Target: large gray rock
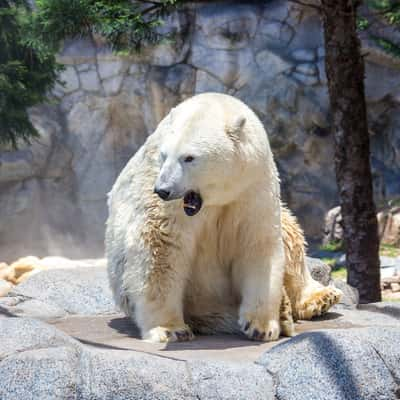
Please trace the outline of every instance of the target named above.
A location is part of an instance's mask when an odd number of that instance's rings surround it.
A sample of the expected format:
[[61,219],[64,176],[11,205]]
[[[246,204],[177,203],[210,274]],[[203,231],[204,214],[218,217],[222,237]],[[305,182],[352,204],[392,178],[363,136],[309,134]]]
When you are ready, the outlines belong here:
[[236,364],[228,362],[219,362],[189,361],[188,366],[191,377],[191,385],[197,399],[246,400],[250,398],[255,399],[274,399],[274,378],[261,367],[253,363],[245,362]]
[[305,261],[307,266],[310,271],[313,278],[319,282],[326,286],[329,283],[330,279],[331,267],[326,264],[318,258],[306,257]]
[[[385,328],[387,327],[391,328],[395,327],[400,328],[400,305],[395,303],[384,302],[382,303],[375,303],[358,305],[357,307],[346,308],[334,306],[331,310],[331,315],[328,314],[320,320],[324,321],[326,328],[365,327]],[[333,326],[328,326],[328,321],[332,322]]]
[[76,350],[65,347],[57,347],[53,348],[30,350],[8,357],[0,363],[0,369],[2,377],[2,381],[0,385],[0,398],[3,400],[15,400],[22,399],[31,400],[72,399],[76,398],[80,377],[77,373],[77,368],[79,364],[79,355]]
[[106,269],[102,267],[82,267],[66,270],[60,269],[43,271],[34,275],[24,282],[14,288],[11,294],[13,296],[22,297],[22,299],[34,299],[44,303],[58,310],[63,310],[69,314],[91,315],[96,314],[104,314],[115,312],[115,306],[112,297],[111,291],[109,287]]
[[82,382],[78,399],[95,399],[102,400],[113,399],[117,400],[154,399],[174,399],[183,398],[194,399],[185,362],[146,354],[126,352],[110,352],[90,350],[84,352],[82,357],[80,374]]
[[0,318],[0,361],[15,353],[22,353],[28,350],[53,347],[77,347],[79,343],[66,334],[43,322],[29,318]]
[[259,362],[268,371],[274,375],[277,386],[276,396],[282,400],[310,399],[317,400],[327,400],[382,399],[393,400],[397,399],[399,394],[398,373],[398,364],[400,357],[400,349],[393,344],[400,342],[400,330],[396,328],[365,328],[348,330],[334,330],[302,334],[287,342],[277,346],[263,355]]
[[334,281],[333,279],[333,285],[337,288],[341,290],[343,294],[342,296],[339,304],[334,307],[341,308],[353,308],[357,306],[359,302],[359,294],[357,289],[349,285],[343,280],[339,279],[335,279]]
[[331,280],[331,267],[318,258],[306,257],[306,264],[311,273],[312,277],[319,282],[326,286],[329,284],[341,290],[343,294],[339,303],[335,305],[334,310],[355,308],[359,302],[359,295],[357,289],[356,289],[349,285],[344,281],[340,279]]
[[11,295],[7,297],[0,298],[0,308],[5,312],[9,313],[10,315],[22,317],[29,317],[47,321],[58,320],[56,319],[62,318],[68,315],[67,311],[56,305],[47,303],[33,298],[28,298],[24,296]]

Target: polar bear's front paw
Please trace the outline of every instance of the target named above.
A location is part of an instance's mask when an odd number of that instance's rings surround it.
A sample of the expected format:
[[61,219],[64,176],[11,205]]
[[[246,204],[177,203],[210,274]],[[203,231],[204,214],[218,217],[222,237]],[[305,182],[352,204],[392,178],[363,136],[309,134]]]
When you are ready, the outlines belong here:
[[182,326],[171,326],[161,327],[161,326],[151,329],[143,335],[143,339],[155,343],[162,343],[192,341],[195,337],[191,330],[189,326],[185,325]]
[[304,320],[309,320],[315,317],[320,316],[326,313],[333,305],[338,303],[343,293],[338,289],[331,286],[327,286],[317,290],[312,293],[303,301],[296,307],[296,315],[297,319]]
[[260,322],[257,318],[241,318],[239,322],[242,331],[248,338],[252,340],[265,341],[274,341],[278,339],[280,334],[280,325],[279,321],[275,320],[270,320],[265,323]]

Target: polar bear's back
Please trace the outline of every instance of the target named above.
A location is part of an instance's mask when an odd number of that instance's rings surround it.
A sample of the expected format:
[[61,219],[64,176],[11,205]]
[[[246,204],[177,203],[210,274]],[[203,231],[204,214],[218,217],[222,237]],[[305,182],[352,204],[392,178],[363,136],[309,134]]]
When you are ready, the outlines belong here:
[[[154,159],[157,148],[157,140],[154,134],[149,136],[144,145],[140,148],[123,169],[116,181],[108,197],[108,204],[109,214],[106,227],[105,241],[106,255],[108,262],[108,272],[110,285],[116,302],[125,312],[128,306],[125,302],[126,298],[124,291],[128,280],[132,281],[131,286],[135,286],[135,280],[134,276],[140,266],[148,262],[148,255],[146,249],[140,245],[140,236],[145,220],[145,207],[149,202],[153,192],[152,188],[157,171]],[[126,261],[129,258],[137,261],[128,272],[126,269]],[[129,257],[128,251],[135,252],[134,257]]]

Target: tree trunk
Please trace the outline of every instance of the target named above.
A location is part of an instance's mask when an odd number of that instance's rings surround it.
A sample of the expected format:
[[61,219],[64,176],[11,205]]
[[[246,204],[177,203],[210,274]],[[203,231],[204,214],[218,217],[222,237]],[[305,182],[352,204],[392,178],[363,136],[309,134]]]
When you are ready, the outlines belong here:
[[335,169],[342,213],[348,273],[348,283],[358,289],[361,303],[381,301],[379,257],[379,243],[375,205],[373,200],[372,177],[370,166],[370,153],[364,87],[364,65],[356,29],[356,13],[358,2],[354,0],[321,0],[321,8],[323,20],[326,54],[326,68],[331,106],[333,130],[335,145]]

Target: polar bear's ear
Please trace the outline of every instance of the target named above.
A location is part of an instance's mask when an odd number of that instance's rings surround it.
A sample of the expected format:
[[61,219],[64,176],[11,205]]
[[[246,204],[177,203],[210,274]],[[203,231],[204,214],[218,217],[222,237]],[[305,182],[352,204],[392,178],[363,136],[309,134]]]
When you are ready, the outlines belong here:
[[239,116],[234,119],[234,120],[233,124],[227,127],[227,133],[230,138],[234,141],[236,142],[240,140],[241,134],[244,126],[246,122],[246,118],[243,116]]

